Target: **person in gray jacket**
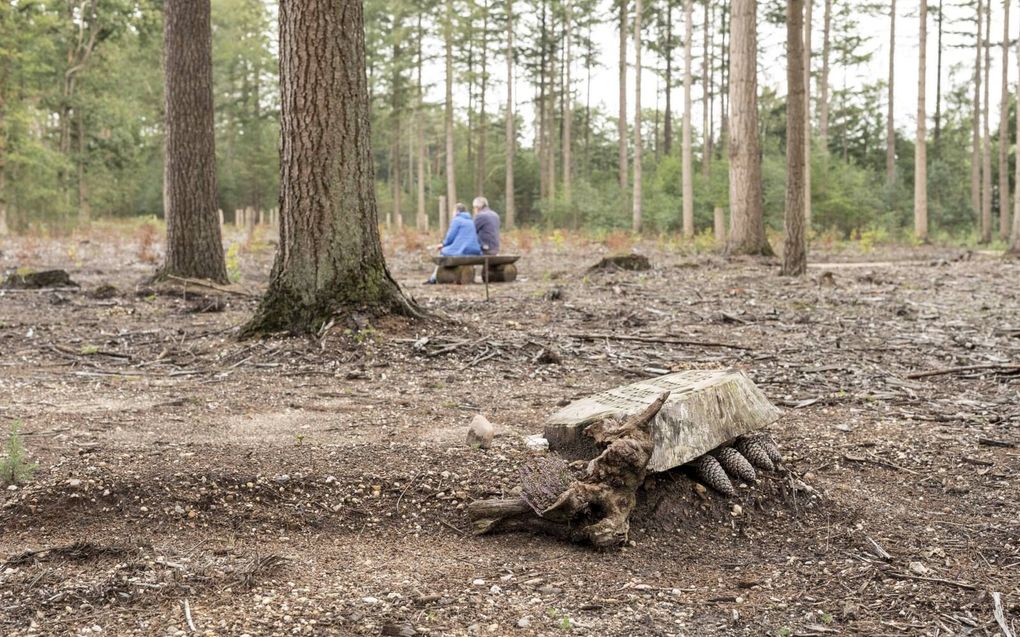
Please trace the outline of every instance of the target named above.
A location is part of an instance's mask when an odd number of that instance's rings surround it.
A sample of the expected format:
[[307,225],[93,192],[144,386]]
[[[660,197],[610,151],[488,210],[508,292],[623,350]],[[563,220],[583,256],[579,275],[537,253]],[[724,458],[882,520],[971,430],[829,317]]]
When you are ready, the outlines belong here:
[[498,255],[500,244],[500,219],[497,213],[490,209],[487,198],[480,196],[473,199],[474,221],[476,231],[483,255]]

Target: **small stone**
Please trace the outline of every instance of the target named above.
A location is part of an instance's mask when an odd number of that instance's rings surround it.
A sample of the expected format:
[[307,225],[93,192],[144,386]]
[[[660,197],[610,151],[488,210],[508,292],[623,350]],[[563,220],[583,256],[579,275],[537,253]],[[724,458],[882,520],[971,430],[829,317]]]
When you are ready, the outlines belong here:
[[518,628],[526,628],[530,627],[531,623],[529,617],[523,617],[518,620],[516,624]]
[[525,445],[529,450],[539,452],[548,451],[549,447],[549,441],[540,434],[525,436]]
[[380,600],[374,597],[363,597],[362,601],[367,604],[375,604],[379,603]]
[[498,594],[502,593],[502,589],[497,585],[494,584],[490,589],[490,593],[493,594]]
[[908,567],[911,572],[917,575],[923,575],[928,573],[929,569],[922,564],[922,562],[914,561],[910,562]]
[[492,423],[484,416],[479,414],[474,417],[469,426],[467,437],[467,443],[469,447],[487,449],[491,446],[495,432]]
[[72,479],[68,479],[67,484],[72,487],[76,487],[80,486],[82,481],[80,479],[74,478],[70,478]]
[[484,586],[485,584],[485,580],[480,578],[472,580],[472,585],[477,586]]
[[742,507],[738,504],[733,504],[731,511],[731,515],[734,517],[738,517],[742,515]]

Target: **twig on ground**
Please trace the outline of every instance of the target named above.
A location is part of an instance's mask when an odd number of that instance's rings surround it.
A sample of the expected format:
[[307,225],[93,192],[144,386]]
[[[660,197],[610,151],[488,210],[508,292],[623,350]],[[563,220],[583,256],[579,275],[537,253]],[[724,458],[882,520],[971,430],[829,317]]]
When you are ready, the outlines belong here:
[[1020,373],[1020,364],[980,364],[978,365],[973,365],[945,368],[914,373],[905,375],[907,379],[917,379],[941,375],[945,375],[971,371],[979,371],[983,370],[992,371],[997,371],[1011,373]]
[[1004,637],[1015,637],[1007,621],[1001,597],[1001,593],[997,592],[991,592],[993,603],[993,615],[1003,633]]
[[602,340],[632,341],[645,343],[682,345],[725,348],[741,350],[750,350],[750,347],[728,343],[709,341],[701,341],[678,338],[670,335],[651,335],[645,336],[590,333],[569,333],[564,336],[577,339],[597,341]]

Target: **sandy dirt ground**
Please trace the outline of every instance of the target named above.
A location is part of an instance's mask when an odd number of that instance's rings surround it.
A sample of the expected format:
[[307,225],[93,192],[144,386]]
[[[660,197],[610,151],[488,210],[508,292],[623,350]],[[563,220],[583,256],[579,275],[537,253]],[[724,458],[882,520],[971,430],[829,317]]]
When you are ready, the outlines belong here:
[[[269,241],[227,233],[240,293],[144,284],[161,250],[151,231],[105,228],[73,237],[8,239],[0,245],[3,272],[65,268],[80,289],[0,292],[0,426],[21,422],[25,445],[38,468],[31,480],[0,492],[0,635],[34,635],[1004,635],[1020,625],[1020,263],[952,248],[815,251],[807,278],[781,279],[776,261],[724,259],[663,242],[596,241],[534,232],[508,237],[508,249],[523,253],[517,283],[485,286],[425,286],[424,239],[407,233],[386,238],[393,275],[432,317],[424,321],[345,316],[317,335],[242,341],[236,335],[266,282],[274,248]],[[782,448],[785,469],[727,498],[697,489],[683,468],[648,479],[628,547],[603,552],[528,533],[472,537],[464,504],[511,491],[530,452],[524,442],[558,406],[596,391],[673,370],[742,369],[785,413],[770,430]],[[587,271],[602,256],[632,247],[651,258],[650,271]],[[499,426],[492,449],[466,447],[465,426],[479,412]]]

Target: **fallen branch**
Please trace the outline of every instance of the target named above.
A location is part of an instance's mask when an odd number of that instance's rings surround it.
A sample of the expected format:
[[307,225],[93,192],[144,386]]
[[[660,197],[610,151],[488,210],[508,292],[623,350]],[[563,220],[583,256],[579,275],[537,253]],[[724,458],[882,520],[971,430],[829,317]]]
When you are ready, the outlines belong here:
[[234,288],[220,285],[198,279],[186,278],[167,274],[164,278],[175,281],[188,285],[193,285],[214,290],[224,293],[250,298],[257,297],[258,295]]
[[972,371],[999,371],[1009,373],[1020,373],[1020,364],[981,364],[974,365],[954,367],[918,372],[906,375],[906,379],[915,379]]
[[576,339],[596,341],[602,340],[631,341],[656,344],[668,344],[725,348],[741,350],[750,350],[751,348],[735,344],[709,341],[700,341],[678,338],[668,335],[654,335],[646,336],[588,333],[570,333],[565,336]]

